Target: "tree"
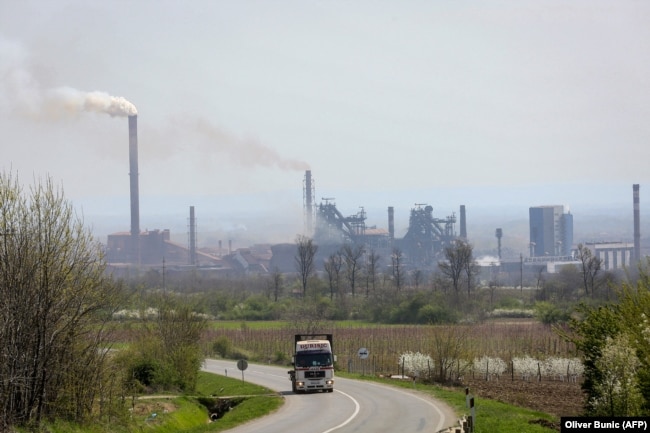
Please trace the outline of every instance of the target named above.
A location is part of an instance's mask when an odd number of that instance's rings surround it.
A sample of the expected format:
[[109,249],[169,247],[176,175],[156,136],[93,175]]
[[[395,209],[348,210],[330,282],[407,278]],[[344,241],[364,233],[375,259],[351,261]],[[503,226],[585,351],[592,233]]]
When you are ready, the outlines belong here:
[[397,291],[401,291],[404,276],[403,263],[403,254],[401,250],[397,248],[393,248],[391,256],[392,270],[392,275],[394,284]]
[[334,295],[340,292],[340,273],[342,265],[343,260],[340,252],[337,252],[330,255],[328,259],[324,263],[324,268],[327,274],[330,291],[330,299],[333,299]]
[[380,255],[376,254],[375,249],[371,249],[367,257],[366,268],[366,298],[368,298],[370,293],[370,288],[374,294],[376,290],[377,276],[377,269],[379,265]]
[[472,273],[474,268],[473,249],[470,243],[463,240],[459,239],[445,248],[444,252],[445,256],[445,260],[438,263],[438,267],[442,274],[450,281],[457,299],[458,298],[463,274],[467,275],[468,285],[468,291],[470,286]]
[[200,338],[207,325],[205,318],[196,314],[191,306],[169,296],[164,296],[159,302],[157,319],[153,331],[153,335],[158,338],[162,346],[163,360],[172,372],[170,385],[175,386],[185,391],[193,391],[203,359],[201,348],[199,344]]
[[607,338],[613,338],[621,333],[621,323],[617,317],[615,306],[601,306],[593,309],[583,305],[578,307],[569,323],[572,334],[562,334],[569,341],[573,342],[584,358],[584,380],[581,386],[587,395],[587,405],[586,410],[588,414],[594,412],[594,408],[590,407],[590,403],[602,398],[597,385],[603,380],[603,373],[599,367],[598,360],[601,356]]
[[65,198],[61,189],[55,187],[50,179],[36,183],[26,194],[12,176],[0,174],[0,311],[0,423],[0,430],[6,431],[11,425],[38,425],[44,417],[66,417],[80,421],[89,416],[102,395],[100,383],[108,369],[106,327],[120,300],[120,288],[105,276],[105,265],[99,243],[94,240]]
[[346,267],[346,276],[350,285],[351,292],[353,297],[355,296],[355,292],[357,276],[360,264],[360,259],[363,255],[365,251],[363,245],[357,245],[353,247],[349,245],[344,245],[343,250],[343,256]]
[[296,268],[298,272],[304,297],[306,296],[307,288],[309,279],[315,270],[315,258],[318,246],[314,244],[313,239],[307,237],[300,234],[296,239],[297,250],[297,254],[295,257]]
[[281,273],[276,266],[270,277],[270,281],[268,283],[269,293],[273,295],[274,302],[277,302],[279,298],[282,293],[283,287],[282,288],[283,282],[283,278]]
[[587,296],[591,295],[593,298],[595,290],[595,282],[598,274],[602,267],[602,258],[593,255],[590,249],[586,247],[582,244],[578,244],[577,250],[579,259],[582,265],[582,276],[584,289]]
[[627,335],[623,334],[615,339],[608,336],[600,355],[595,364],[602,374],[601,379],[595,386],[595,393],[598,397],[593,398],[589,403],[592,410],[592,414],[596,416],[641,416],[641,407],[643,400],[640,390],[637,376],[640,363],[635,350],[631,345]]
[[432,343],[434,350],[434,359],[437,372],[436,377],[437,381],[444,382],[450,380],[454,381],[465,372],[460,367],[460,360],[467,357],[467,350],[469,329],[465,327],[451,326],[440,326],[436,328]]

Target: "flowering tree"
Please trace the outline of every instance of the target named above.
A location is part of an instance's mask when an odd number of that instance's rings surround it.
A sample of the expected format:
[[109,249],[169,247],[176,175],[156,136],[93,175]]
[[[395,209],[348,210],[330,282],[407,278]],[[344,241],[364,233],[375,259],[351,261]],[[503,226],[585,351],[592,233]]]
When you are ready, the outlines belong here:
[[529,356],[525,356],[523,357],[517,357],[512,359],[513,367],[515,373],[520,374],[523,380],[529,380],[531,376],[536,375],[538,371],[539,361]]
[[489,376],[494,376],[498,377],[506,371],[507,367],[506,363],[502,359],[497,357],[495,358],[489,357],[484,355],[480,358],[475,358],[473,362],[473,367],[474,371],[481,374],[485,374],[486,380],[489,380]]
[[399,364],[403,367],[403,371],[413,376],[420,377],[424,376],[429,378],[429,371],[434,368],[434,362],[430,356],[417,352],[411,352],[409,351],[402,354],[399,359]]
[[641,364],[626,335],[623,335],[615,339],[608,337],[600,358],[596,361],[596,365],[602,373],[602,378],[595,386],[597,396],[593,396],[590,402],[594,415],[607,416],[636,416],[641,415],[641,407],[643,400],[636,374]]

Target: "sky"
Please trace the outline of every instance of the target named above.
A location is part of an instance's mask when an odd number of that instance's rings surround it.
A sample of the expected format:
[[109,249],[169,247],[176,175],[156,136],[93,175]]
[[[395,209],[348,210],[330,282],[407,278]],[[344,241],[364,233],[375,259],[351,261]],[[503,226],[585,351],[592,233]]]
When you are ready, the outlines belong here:
[[[641,203],[644,210],[643,188],[650,180],[650,2],[625,0],[527,1],[391,1],[111,0],[0,0],[0,169],[17,174],[25,185],[50,176],[92,225],[129,229],[128,124],[125,114],[138,112],[141,229],[187,225],[188,206],[195,206],[205,226],[222,224],[236,226],[266,215],[283,215],[297,227],[302,219],[304,170],[312,170],[317,198],[333,197],[344,214],[355,214],[361,206],[369,211],[369,220],[385,226],[385,208],[395,206],[397,220],[407,221],[409,209],[416,203],[431,204],[441,219],[465,204],[467,212],[512,209],[525,218],[531,205],[566,204],[575,212],[595,206],[614,206],[631,219],[632,183],[641,184]],[[291,237],[301,229],[290,227]]]

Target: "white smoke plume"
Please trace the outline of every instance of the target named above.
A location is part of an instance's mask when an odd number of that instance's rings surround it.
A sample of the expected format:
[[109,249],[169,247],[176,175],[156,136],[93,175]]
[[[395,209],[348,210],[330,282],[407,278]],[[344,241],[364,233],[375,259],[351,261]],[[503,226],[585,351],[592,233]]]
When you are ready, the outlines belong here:
[[112,96],[104,92],[96,91],[86,92],[68,87],[46,88],[37,78],[30,64],[29,56],[19,44],[7,40],[0,37],[0,101],[0,108],[20,115],[37,119],[58,119],[78,115],[83,112],[93,112],[109,114],[111,116],[128,116],[137,114],[137,109],[132,103],[122,97]]
[[74,115],[83,112],[90,112],[105,113],[111,116],[126,116],[137,115],[137,110],[134,104],[122,97],[111,96],[107,93],[98,91],[88,92],[84,92],[68,87],[61,87],[46,92],[43,99],[43,108],[54,117],[57,113]]

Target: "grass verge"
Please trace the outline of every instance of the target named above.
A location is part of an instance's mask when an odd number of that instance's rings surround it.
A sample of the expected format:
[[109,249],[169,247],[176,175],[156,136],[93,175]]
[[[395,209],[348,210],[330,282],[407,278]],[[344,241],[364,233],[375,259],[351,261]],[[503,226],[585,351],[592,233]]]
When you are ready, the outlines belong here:
[[[51,433],[138,433],[145,431],[149,433],[212,433],[227,430],[273,412],[283,404],[283,398],[269,389],[236,379],[200,371],[195,396],[167,396],[143,397],[138,399],[135,406],[124,419],[105,423],[95,423],[91,425],[80,425],[59,421],[48,424],[41,430]],[[199,401],[217,401],[217,397],[229,397],[232,396],[244,396],[239,403],[217,420],[211,423],[209,409]]]

